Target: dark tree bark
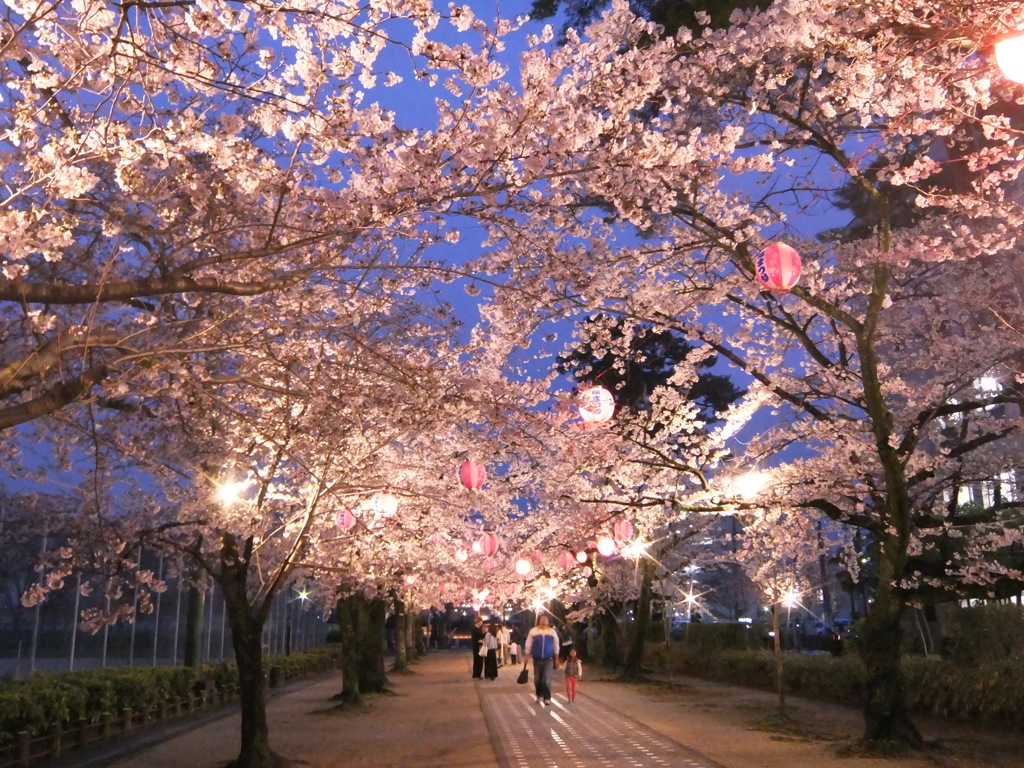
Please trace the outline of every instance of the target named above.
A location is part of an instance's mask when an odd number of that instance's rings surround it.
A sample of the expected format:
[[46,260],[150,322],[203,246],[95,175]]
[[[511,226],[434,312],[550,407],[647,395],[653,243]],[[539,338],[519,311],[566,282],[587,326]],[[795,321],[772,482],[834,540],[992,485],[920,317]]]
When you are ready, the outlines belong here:
[[383,599],[377,598],[369,600],[361,593],[356,593],[338,601],[338,616],[342,642],[343,687],[339,697],[344,704],[361,705],[364,695],[385,691],[387,683],[384,661],[385,626],[387,605]]
[[633,681],[643,678],[643,657],[650,631],[651,615],[652,587],[655,570],[655,561],[644,558],[643,563],[643,572],[640,592],[637,603],[635,628],[623,669],[619,679]]
[[600,633],[598,640],[599,655],[600,663],[607,668],[617,668],[622,665],[621,652],[618,634],[619,628],[616,616],[611,607],[607,607],[598,614]]
[[[205,591],[194,585],[189,588],[187,599],[186,628],[184,640],[184,666],[198,671],[202,660],[201,647],[201,640],[203,628],[205,600]],[[205,569],[199,567],[195,575],[196,583],[205,582],[207,577]]]
[[366,602],[359,593],[340,599],[337,604],[337,610],[342,649],[342,657],[341,661],[343,680],[340,698],[344,704],[358,705],[362,703],[362,691],[360,683],[360,657],[362,646],[363,624],[362,605]]
[[271,750],[269,743],[269,728],[266,713],[266,680],[264,672],[262,637],[267,611],[251,606],[247,591],[247,580],[252,544],[251,539],[246,542],[244,555],[239,553],[233,536],[224,535],[221,572],[213,574],[222,589],[231,633],[239,677],[241,720],[241,744],[238,757],[230,764],[231,768],[279,768],[287,762]]
[[406,671],[409,666],[409,658],[407,650],[406,611],[406,605],[396,591],[392,589],[391,593],[395,616],[395,656],[392,671]]
[[380,597],[367,601],[364,597],[365,615],[362,637],[359,642],[358,663],[359,687],[363,693],[380,693],[386,689],[387,683],[384,654],[386,627],[387,602]]
[[860,652],[866,668],[864,711],[865,725],[864,739],[868,742],[883,745],[892,744],[917,747],[923,745],[923,739],[912,719],[907,702],[905,680],[901,664],[903,601],[894,584],[898,574],[902,573],[906,550],[897,536],[888,536],[882,541],[879,574],[879,582],[874,601],[867,612],[861,635]]
[[406,646],[406,651],[407,659],[411,662],[417,660],[420,656],[417,640],[418,620],[417,612],[414,606],[407,606],[405,617],[405,627],[404,638]]

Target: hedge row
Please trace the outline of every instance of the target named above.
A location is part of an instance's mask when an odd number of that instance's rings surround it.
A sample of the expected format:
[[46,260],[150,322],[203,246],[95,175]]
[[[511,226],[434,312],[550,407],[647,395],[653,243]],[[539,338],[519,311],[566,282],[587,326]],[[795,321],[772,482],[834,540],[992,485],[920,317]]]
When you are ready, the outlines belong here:
[[[127,708],[138,712],[175,698],[189,698],[200,680],[207,680],[221,690],[237,684],[238,676],[234,661],[205,664],[199,672],[181,667],[109,668],[52,675],[36,674],[21,680],[3,681],[0,685],[0,747],[14,742],[19,731],[28,731],[36,735],[43,733],[54,723],[70,725],[83,718],[95,723],[103,713],[116,714]],[[280,667],[287,678],[304,676],[337,664],[340,652],[336,645],[283,657],[272,657],[266,661],[266,667]]]
[[[933,713],[951,717],[1009,723],[1024,723],[1024,665],[1020,660],[1000,659],[972,666],[968,666],[933,657],[904,657],[903,664],[910,706],[916,711]],[[770,650],[725,650],[710,652],[682,644],[658,645],[649,647],[648,662],[656,670],[704,678],[732,684],[774,690],[774,657]],[[859,706],[863,700],[865,670],[859,658],[852,653],[839,657],[785,653],[784,676],[787,692],[803,696]]]

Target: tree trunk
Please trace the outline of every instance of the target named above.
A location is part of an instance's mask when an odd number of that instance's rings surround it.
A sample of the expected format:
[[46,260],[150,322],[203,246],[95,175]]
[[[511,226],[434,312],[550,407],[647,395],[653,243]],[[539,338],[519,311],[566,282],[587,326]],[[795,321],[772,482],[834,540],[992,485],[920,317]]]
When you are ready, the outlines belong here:
[[600,663],[606,668],[617,668],[621,666],[620,647],[618,639],[618,621],[610,608],[606,608],[599,613],[599,620],[600,634],[598,642]]
[[[858,351],[861,357],[861,378],[864,389],[864,405],[869,416],[877,452],[885,480],[884,502],[879,507],[879,557],[878,584],[874,603],[868,608],[861,638],[861,654],[866,667],[865,716],[865,742],[919,748],[924,741],[910,717],[901,665],[902,616],[905,604],[895,585],[903,578],[912,530],[912,512],[904,461],[898,450],[893,416],[886,403],[874,341],[874,334],[889,282],[891,268],[882,261],[875,268],[871,300],[862,329],[857,334]],[[883,197],[880,202],[879,246],[882,251],[889,251],[888,211]]]
[[198,671],[202,661],[201,642],[205,610],[205,590],[201,589],[198,585],[207,581],[206,570],[198,566],[195,575],[195,584],[188,589],[184,646],[184,653],[183,666]]
[[365,618],[362,636],[359,642],[359,653],[358,670],[360,690],[364,693],[380,693],[386,689],[387,683],[384,656],[386,630],[387,604],[385,600],[377,597],[369,601],[363,600]]
[[880,548],[880,567],[876,596],[867,613],[861,637],[860,652],[866,668],[866,685],[864,707],[865,729],[864,740],[886,746],[890,744],[918,747],[924,742],[913,722],[907,704],[905,685],[901,662],[903,604],[894,584],[905,559],[905,549],[895,536],[886,536]]
[[358,705],[362,703],[360,679],[360,655],[362,647],[362,633],[360,615],[361,594],[353,594],[339,600],[337,604],[337,610],[342,649],[342,657],[341,661],[343,678],[340,698],[344,704]]
[[636,620],[632,639],[627,654],[624,667],[620,675],[620,679],[634,681],[643,678],[643,658],[650,630],[652,587],[655,570],[655,563],[649,559],[644,559],[642,581],[636,609]]
[[277,768],[286,762],[271,750],[269,744],[269,730],[266,712],[266,682],[263,663],[262,635],[264,621],[249,603],[246,588],[247,566],[237,562],[233,567],[225,565],[218,581],[222,587],[232,638],[239,678],[241,718],[241,745],[238,757],[230,764],[231,768]]
[[405,604],[396,591],[392,589],[391,594],[393,602],[395,617],[395,655],[392,671],[406,671],[409,666],[409,659],[407,651],[406,612]]
[[407,659],[411,662],[417,660],[420,655],[417,643],[417,632],[418,628],[417,613],[414,606],[407,606],[405,617],[405,638]]
[[780,605],[777,601],[772,606],[772,625],[774,640],[773,646],[774,652],[774,658],[776,690],[778,699],[778,711],[780,716],[786,717],[786,705],[784,679],[784,661],[782,651],[779,613]]

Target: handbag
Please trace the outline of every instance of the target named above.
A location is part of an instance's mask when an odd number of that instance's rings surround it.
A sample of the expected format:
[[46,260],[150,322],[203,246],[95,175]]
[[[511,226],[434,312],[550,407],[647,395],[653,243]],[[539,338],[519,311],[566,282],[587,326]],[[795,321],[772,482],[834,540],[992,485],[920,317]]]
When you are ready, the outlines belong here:
[[517,684],[525,684],[528,682],[529,674],[528,669],[524,666],[519,675],[517,679]]
[[486,658],[489,652],[482,641],[480,645],[479,656],[485,658]]

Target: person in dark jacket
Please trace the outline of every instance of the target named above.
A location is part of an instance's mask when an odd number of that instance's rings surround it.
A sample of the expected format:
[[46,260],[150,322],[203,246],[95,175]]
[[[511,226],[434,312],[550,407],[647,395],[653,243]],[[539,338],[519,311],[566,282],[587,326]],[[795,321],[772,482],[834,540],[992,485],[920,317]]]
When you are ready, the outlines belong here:
[[484,639],[483,620],[478,616],[471,631],[471,647],[473,656],[472,675],[473,679],[482,679],[483,666],[484,658],[480,656],[480,650]]

